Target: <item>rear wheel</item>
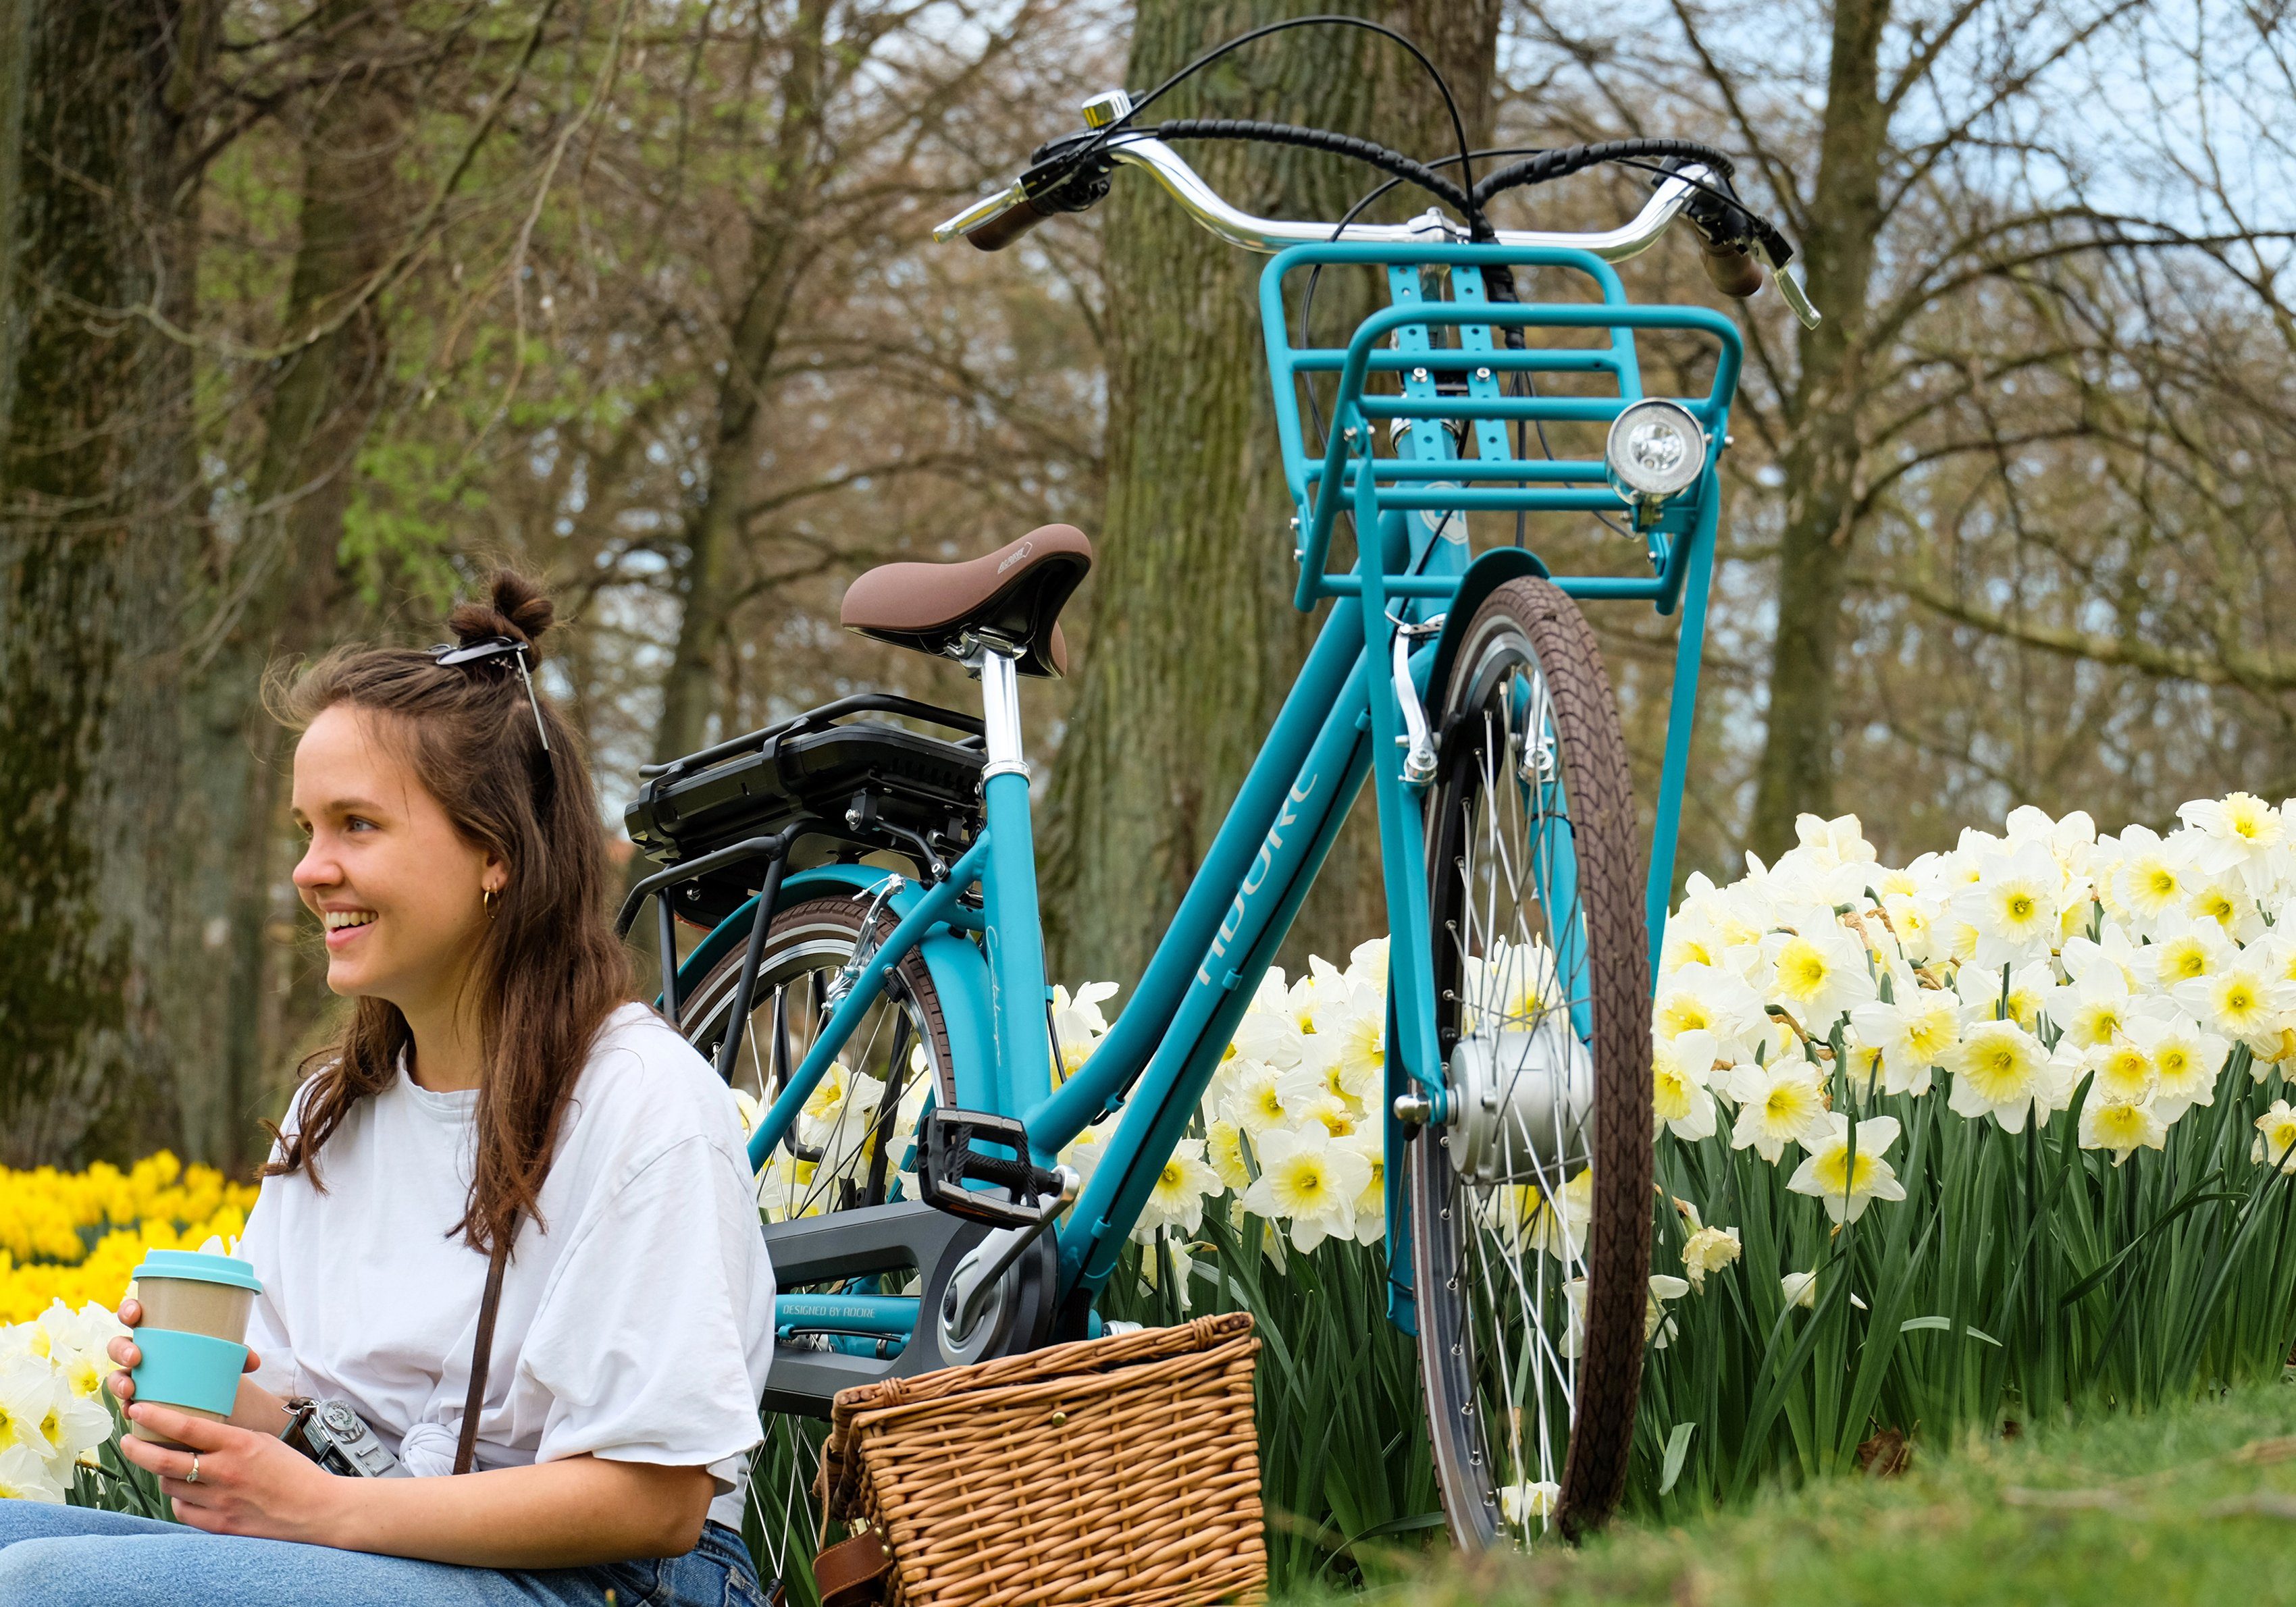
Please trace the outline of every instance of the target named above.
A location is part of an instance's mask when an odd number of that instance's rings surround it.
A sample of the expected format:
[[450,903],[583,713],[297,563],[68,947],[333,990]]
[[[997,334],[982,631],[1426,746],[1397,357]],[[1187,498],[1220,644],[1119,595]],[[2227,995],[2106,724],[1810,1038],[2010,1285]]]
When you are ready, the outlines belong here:
[[1413,1136],[1405,1160],[1421,1357],[1439,1481],[1454,1540],[1472,1549],[1523,1544],[1552,1530],[1574,1537],[1606,1519],[1624,1490],[1644,1354],[1652,1177],[1647,937],[1630,776],[1618,718],[1593,635],[1572,602],[1547,581],[1523,578],[1496,589],[1464,633],[1438,715],[1439,767],[1427,824],[1433,968],[1448,1108]]
[[[760,1177],[760,1205],[775,1219],[882,1203],[898,1195],[917,1114],[929,1095],[940,1105],[952,1103],[951,1053],[942,1008],[922,955],[912,950],[894,970],[883,996],[872,1005]],[[871,901],[833,896],[795,903],[774,916],[763,950],[734,1086],[769,1106],[803,1060],[842,995],[841,979],[863,938],[863,921]],[[681,1002],[681,1025],[692,1043],[714,1060],[726,1035],[744,953],[738,945]],[[881,911],[867,941],[873,945],[890,933],[894,922]]]

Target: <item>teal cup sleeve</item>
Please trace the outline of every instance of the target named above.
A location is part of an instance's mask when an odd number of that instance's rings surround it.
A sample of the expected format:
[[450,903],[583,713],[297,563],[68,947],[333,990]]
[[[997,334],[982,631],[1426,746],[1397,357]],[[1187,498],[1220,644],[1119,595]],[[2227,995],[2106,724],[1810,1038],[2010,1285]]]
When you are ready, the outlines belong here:
[[132,1371],[135,1400],[198,1409],[227,1417],[234,1406],[238,1385],[249,1353],[247,1346],[201,1334],[170,1330],[140,1328],[132,1335],[142,1354],[142,1363]]

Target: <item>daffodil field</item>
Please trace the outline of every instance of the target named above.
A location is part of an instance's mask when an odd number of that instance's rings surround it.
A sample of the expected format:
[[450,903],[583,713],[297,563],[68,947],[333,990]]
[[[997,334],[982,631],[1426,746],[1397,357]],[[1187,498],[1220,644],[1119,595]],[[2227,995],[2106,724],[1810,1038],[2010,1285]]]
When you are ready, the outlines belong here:
[[119,1423],[101,1382],[112,1368],[103,1346],[123,1329],[112,1314],[148,1249],[193,1249],[240,1234],[257,1192],[203,1166],[184,1167],[163,1151],[124,1171],[102,1162],[78,1173],[0,1168],[0,1497],[76,1502],[161,1516],[157,1492],[147,1478],[119,1459],[113,1446]]
[[[1962,1426],[2185,1395],[2278,1372],[2296,1336],[2296,808],[2238,796],[2189,804],[2165,838],[2140,825],[2102,838],[2087,816],[2017,809],[1999,833],[1967,830],[1953,850],[1884,867],[1853,818],[1801,821],[1800,847],[1725,887],[1693,877],[1658,963],[1652,1066],[1660,1191],[1633,1505],[1662,1514],[1741,1497],[1763,1480],[1841,1471],[1891,1434],[1941,1442]],[[1142,1315],[1174,1316],[1190,1302],[1254,1309],[1269,1340],[1261,1406],[1271,1498],[1292,1578],[1355,1543],[1432,1523],[1412,1355],[1385,1325],[1381,1193],[1384,944],[1296,980],[1267,978],[1139,1228]],[[1095,983],[1059,1000],[1063,1054],[1071,1068],[1097,1041],[1111,987]],[[1575,1226],[1568,1192],[1546,1226],[1526,1239],[1560,1244]],[[1066,1159],[1088,1170],[1103,1135],[1086,1133]]]

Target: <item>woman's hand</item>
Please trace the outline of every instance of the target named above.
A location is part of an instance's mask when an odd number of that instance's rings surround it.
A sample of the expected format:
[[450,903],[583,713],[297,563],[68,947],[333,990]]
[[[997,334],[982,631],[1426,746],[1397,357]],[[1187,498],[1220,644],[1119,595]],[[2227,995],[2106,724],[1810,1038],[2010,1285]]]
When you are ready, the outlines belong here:
[[131,1420],[189,1448],[180,1451],[124,1435],[118,1444],[124,1457],[156,1475],[180,1522],[209,1532],[322,1545],[335,1544],[344,1510],[343,1491],[349,1482],[329,1473],[276,1438],[146,1402],[127,1408]]
[[[275,1436],[286,1426],[286,1414],[283,1401],[253,1382],[250,1376],[260,1365],[260,1357],[250,1349],[230,1422],[236,1426]],[[135,1399],[135,1384],[128,1370],[141,1365],[142,1352],[131,1336],[120,1336],[108,1342],[107,1354],[121,1369],[109,1375],[106,1385],[125,1406]],[[139,1301],[127,1298],[117,1310],[118,1320],[131,1329],[141,1325],[143,1315]]]

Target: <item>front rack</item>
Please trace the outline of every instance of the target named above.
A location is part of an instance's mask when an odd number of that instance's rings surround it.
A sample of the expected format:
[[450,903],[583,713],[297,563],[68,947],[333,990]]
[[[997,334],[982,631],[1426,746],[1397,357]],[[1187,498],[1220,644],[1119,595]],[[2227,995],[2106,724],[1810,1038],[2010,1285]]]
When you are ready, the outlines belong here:
[[[1298,511],[1300,580],[1294,604],[1305,612],[1324,597],[1361,594],[1361,576],[1327,570],[1333,527],[1342,511],[1355,514],[1359,541],[1382,512],[1630,512],[1601,459],[1517,457],[1508,437],[1512,423],[1608,422],[1643,396],[1635,332],[1679,330],[1712,337],[1720,348],[1709,394],[1680,400],[1718,447],[1742,361],[1742,339],[1728,317],[1704,307],[1630,306],[1614,268],[1587,250],[1485,245],[1340,243],[1295,246],[1275,256],[1260,276],[1261,314],[1287,482]],[[1560,576],[1555,583],[1575,596],[1644,599],[1670,614],[1685,586],[1693,532],[1718,496],[1717,449],[1698,481],[1645,530],[1652,576]],[[1292,275],[1336,265],[1385,267],[1390,304],[1363,320],[1343,348],[1292,344],[1284,294]],[[1488,297],[1488,268],[1563,267],[1591,278],[1603,298],[1595,303],[1521,303]],[[1610,380],[1611,397],[1506,395],[1505,375],[1595,374]],[[1299,402],[1301,384],[1338,374],[1329,439],[1315,447],[1307,440]],[[1609,331],[1608,347],[1508,347],[1504,332],[1533,329]],[[1448,595],[1456,576],[1386,575],[1382,589],[1390,597]],[[1397,376],[1398,394],[1367,394],[1371,376]],[[1461,455],[1451,433],[1454,421],[1468,425],[1472,454]],[[1430,299],[1430,277],[1447,286],[1449,299]],[[1380,454],[1382,434],[1406,450]]]

